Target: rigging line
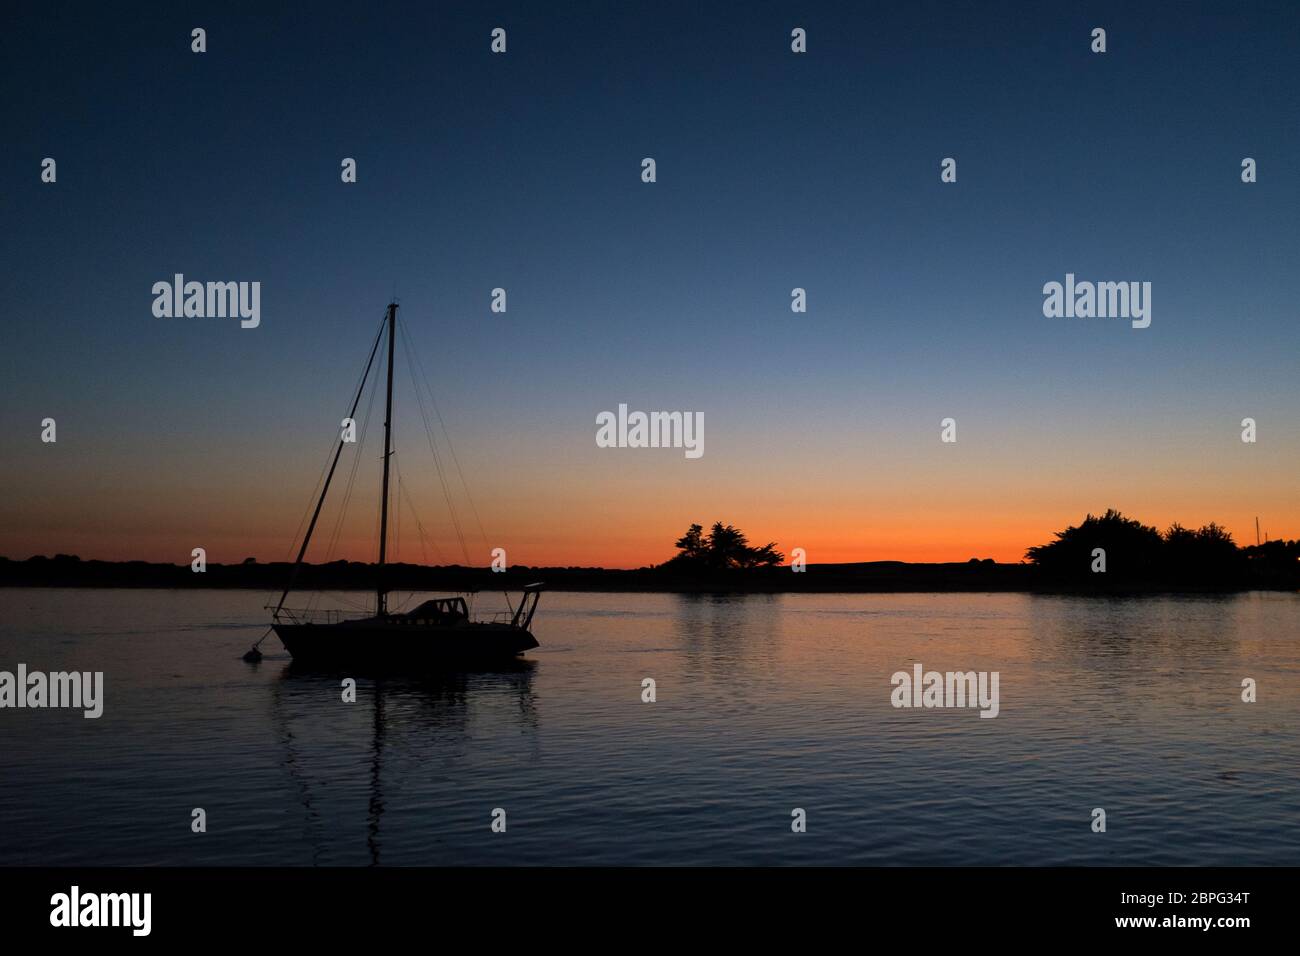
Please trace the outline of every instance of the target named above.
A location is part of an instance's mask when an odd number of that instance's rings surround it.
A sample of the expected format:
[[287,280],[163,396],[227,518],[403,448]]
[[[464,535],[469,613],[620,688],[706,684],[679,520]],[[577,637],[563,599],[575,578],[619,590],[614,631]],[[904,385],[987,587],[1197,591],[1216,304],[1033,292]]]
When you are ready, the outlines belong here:
[[349,470],[349,476],[336,518],[330,541],[326,551],[326,559],[331,560],[335,552],[350,501],[355,489],[355,480],[363,454],[369,425],[373,417],[373,405],[378,386],[378,376],[371,386],[361,430],[358,437],[356,452],[353,457]]
[[[284,555],[284,562],[289,563],[295,546],[312,510],[312,501],[316,500],[317,494],[326,478],[327,472],[330,466],[331,453],[334,449],[335,444],[332,440],[327,447],[321,469],[305,507]],[[359,374],[356,388],[358,392],[364,384],[365,377],[369,368],[369,360]],[[273,589],[266,594],[268,603],[274,593]]]
[[[398,541],[400,545],[400,532],[402,508],[402,503],[405,499],[405,493],[400,468],[400,462],[395,460],[394,463],[394,468],[396,472],[398,496],[397,509]],[[423,563],[427,564],[427,557],[424,553],[423,541],[419,541],[422,554],[426,559]]]
[[446,561],[432,536],[428,535],[411,497],[399,475],[399,491],[410,509],[417,526],[417,531],[419,535],[424,563],[428,566],[428,556],[425,546],[426,542],[433,547],[436,559],[440,562]]
[[396,477],[397,493],[397,506],[395,510],[395,528],[394,551],[395,555],[399,554],[401,535],[401,524],[403,493],[403,485],[399,457],[393,455],[393,469]]
[[[401,503],[404,492],[400,466],[400,458],[395,447],[392,453],[393,469],[396,475],[397,490],[393,495],[397,500],[392,510],[395,514],[396,532],[393,542],[393,556],[395,560],[398,556],[398,551],[400,547]],[[405,597],[400,599],[396,608],[399,612],[408,609],[415,597],[415,591],[408,591]],[[390,605],[389,611],[394,610]],[[416,518],[418,525],[418,514]],[[421,547],[423,551],[423,541]]]
[[[451,444],[451,433],[447,431],[447,423],[442,417],[442,412],[438,407],[438,399],[434,397],[433,390],[420,359],[420,354],[403,324],[402,329],[402,341],[407,353],[407,362],[412,364],[411,375],[416,381],[416,395],[420,394],[421,381],[429,395],[429,405],[433,405],[433,414],[438,416],[438,424],[442,429],[442,437],[447,443],[447,450],[451,455],[451,461],[456,467],[456,475],[460,475],[460,486],[465,489],[465,501],[469,501],[469,510],[474,517],[474,521],[478,526],[478,533],[484,543],[484,550],[489,551],[491,547],[476,505],[463,469],[460,465],[460,460],[456,455],[456,446]],[[516,612],[510,597],[510,593],[503,588],[502,592],[506,598],[506,606],[510,607],[511,615]],[[460,548],[465,551],[464,540],[461,536]],[[469,563],[468,552],[465,556],[465,563]],[[428,444],[433,445],[432,436]],[[421,375],[415,375],[418,368]]]
[[[288,563],[292,557],[295,545],[312,509],[312,503],[315,499],[323,481],[330,462],[330,452],[327,451],[321,471],[309,497],[305,508],[284,555],[283,563]],[[267,590],[264,599],[268,608],[276,589]]]
[[[401,529],[401,510],[399,497],[393,518],[394,528],[394,533],[391,539],[391,564],[399,563],[400,555]],[[396,449],[392,450],[392,466],[397,478],[400,492],[400,469]],[[400,612],[405,610],[409,602],[409,598],[399,600],[395,609],[391,601],[387,609],[391,614],[394,610]]]
[[293,535],[285,552],[284,560],[286,564],[292,557],[294,548],[312,510],[312,503],[316,498],[319,489],[329,466],[331,454],[333,450],[332,440],[323,460],[321,469]]
[[408,356],[414,355],[413,378],[416,368],[419,372],[419,382],[423,383],[441,428],[452,460],[465,491],[466,497],[482,538],[485,549],[490,544],[468,484],[436,401],[428,377],[423,368],[413,342],[403,325],[402,333]]
[[[421,417],[434,461],[435,467],[447,506],[451,522],[467,565],[470,561],[467,545],[441,463],[441,457],[437,450],[426,408],[417,386],[415,392]],[[413,379],[415,378],[415,367],[411,360],[408,341],[404,339],[404,350]]]
[[[467,565],[472,565],[465,539],[447,484],[434,439],[431,426],[423,400],[417,387],[416,392],[417,402],[425,428],[430,448],[434,458],[436,471],[447,503],[452,523]],[[412,376],[415,377],[415,366],[412,360],[408,339],[404,338],[404,348]]]
[[[326,495],[344,443],[341,436],[319,500],[318,501],[309,526],[305,535],[287,585],[280,598],[274,613],[278,613],[295,581]],[[361,398],[362,391],[379,344],[383,329],[382,324],[377,335],[363,375],[361,385],[354,400],[352,414],[355,414],[355,409]]]
[[[370,396],[365,404],[365,417],[361,422],[361,432],[356,445],[356,454],[352,456],[352,466],[347,477],[347,484],[343,491],[343,496],[339,504],[338,518],[334,521],[334,532],[330,537],[329,548],[325,550],[325,560],[327,564],[334,556],[334,550],[338,548],[338,541],[343,531],[343,523],[347,516],[347,510],[352,502],[352,494],[356,489],[356,474],[364,457],[365,439],[370,430],[370,422],[374,417],[374,397],[380,388],[380,377],[374,375],[374,381],[370,383]],[[336,599],[350,607],[368,607],[340,596]]]
[[[428,378],[419,359],[411,338],[403,324],[402,330],[403,342],[415,384],[417,399],[420,395],[419,384],[423,383],[431,404],[438,419],[449,451],[465,492],[466,497],[480,532],[485,552],[491,547],[467,481],[465,477],[439,409]],[[462,550],[465,554],[467,564],[471,564],[468,553],[454,510],[452,510],[452,519],[461,540]],[[513,607],[508,590],[502,589],[507,604],[513,616]],[[431,431],[428,427],[427,416],[425,416],[426,430]],[[433,439],[430,433],[430,446],[433,447]],[[439,464],[439,476],[441,481],[441,468]],[[420,402],[422,415],[424,406]],[[434,455],[437,463],[437,455],[435,450]]]
[[[334,449],[336,443],[332,440],[327,448],[321,470],[301,519],[294,533],[290,546],[286,551],[285,560],[288,561],[293,552],[293,543],[298,542],[298,537],[312,509],[311,502],[316,499],[316,493],[325,477],[331,458],[330,454]],[[369,360],[362,370],[357,380],[356,389],[358,393],[363,386],[369,367]]]
[[[369,425],[373,417],[373,408],[379,380],[377,375],[372,382],[365,412],[358,437],[356,452],[353,456],[339,510],[325,554],[325,563],[329,563],[333,558],[354,490],[357,473],[362,459]],[[340,596],[335,598],[353,608],[362,608],[366,606]],[[314,607],[320,595],[315,595],[308,602],[309,609]]]
[[[391,505],[392,488],[391,484],[381,490],[376,509],[375,520],[375,526],[376,548],[384,540],[385,534],[384,523],[386,496],[389,500],[387,504]],[[390,459],[396,455],[396,447],[390,430],[387,450]],[[378,597],[376,603],[376,614],[379,614]],[[385,590],[385,609],[387,607],[387,590]],[[378,562],[379,553],[375,555]],[[388,420],[391,421],[391,413]],[[385,459],[381,456],[381,461]],[[391,563],[386,560],[385,563]]]
[[[401,516],[401,503],[404,498],[410,506],[410,500],[405,490],[400,468],[400,457],[394,451],[393,458],[393,465],[397,478],[397,492],[396,513],[399,529]],[[416,522],[422,556],[426,567],[428,563],[422,528],[419,517],[411,504],[412,516]],[[398,612],[406,610],[414,600],[417,592],[409,591],[400,601],[396,609]]]

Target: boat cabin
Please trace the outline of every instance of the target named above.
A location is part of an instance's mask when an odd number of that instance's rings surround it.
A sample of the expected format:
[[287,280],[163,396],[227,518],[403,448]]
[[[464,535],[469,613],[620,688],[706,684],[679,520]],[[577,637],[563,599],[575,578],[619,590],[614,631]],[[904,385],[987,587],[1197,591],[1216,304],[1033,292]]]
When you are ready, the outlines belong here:
[[459,596],[451,598],[444,598],[425,601],[409,612],[390,615],[391,619],[402,624],[437,625],[452,625],[469,622],[469,613],[465,598]]

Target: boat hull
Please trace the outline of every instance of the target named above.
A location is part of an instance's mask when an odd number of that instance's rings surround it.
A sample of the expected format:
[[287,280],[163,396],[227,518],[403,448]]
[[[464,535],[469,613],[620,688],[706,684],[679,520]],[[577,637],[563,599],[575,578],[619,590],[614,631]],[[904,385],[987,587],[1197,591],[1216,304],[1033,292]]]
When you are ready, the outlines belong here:
[[454,663],[508,660],[540,645],[528,630],[506,624],[488,623],[465,623],[442,625],[359,621],[327,624],[295,623],[276,623],[272,627],[293,659],[301,662],[375,666],[435,666]]

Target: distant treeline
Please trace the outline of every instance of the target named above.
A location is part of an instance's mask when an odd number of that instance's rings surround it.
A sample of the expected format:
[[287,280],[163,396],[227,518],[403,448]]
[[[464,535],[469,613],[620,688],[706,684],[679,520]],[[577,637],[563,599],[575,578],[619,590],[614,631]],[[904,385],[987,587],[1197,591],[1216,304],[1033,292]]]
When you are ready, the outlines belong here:
[[[972,557],[968,562],[919,564],[889,561],[840,564],[808,564],[801,573],[780,564],[784,557],[772,543],[753,548],[740,530],[717,521],[707,535],[697,523],[676,543],[678,554],[661,565],[632,570],[572,567],[512,567],[503,572],[461,566],[385,565],[382,574],[386,589],[421,591],[482,591],[515,589],[540,581],[550,589],[576,591],[754,592],[851,592],[1036,591],[1100,592],[1280,590],[1300,589],[1300,541],[1272,541],[1256,546],[1238,547],[1228,532],[1213,523],[1193,531],[1175,524],[1163,533],[1112,510],[1057,533],[1053,542],[1028,549],[1026,562],[1006,565]],[[18,560],[0,559],[0,586],[183,588],[248,588],[278,594],[288,583],[294,567],[284,562],[261,564],[250,558],[235,565],[207,564],[205,572],[194,572],[188,564],[87,561],[61,554]],[[294,578],[294,590],[362,590],[377,587],[380,571],[374,564],[338,561],[299,567]]]
[[[789,567],[707,569],[667,564],[634,570],[569,567],[512,567],[503,572],[461,566],[433,567],[405,564],[386,564],[382,575],[386,587],[396,590],[431,591],[484,591],[517,589],[529,583],[544,582],[549,589],[570,591],[777,592],[1019,591],[1032,589],[1032,566],[986,563],[916,564],[889,562],[808,566],[805,573],[793,573]],[[17,561],[0,558],[0,586],[110,587],[137,588],[240,588],[264,590],[275,600],[289,579],[292,566],[282,562],[263,564],[251,561],[230,565],[208,563],[203,573],[192,572],[190,566],[139,562],[83,561],[74,556],[58,555]],[[378,571],[374,564],[339,561],[318,565],[304,564],[297,572],[294,590],[361,590],[375,587]]]
[[1056,533],[1052,542],[1028,549],[1025,557],[1051,582],[1070,582],[1098,587],[1148,586],[1201,588],[1300,587],[1300,541],[1271,541],[1242,548],[1235,543],[1231,534],[1214,522],[1193,531],[1176,523],[1163,532],[1112,509],[1099,516],[1088,514],[1080,524]]

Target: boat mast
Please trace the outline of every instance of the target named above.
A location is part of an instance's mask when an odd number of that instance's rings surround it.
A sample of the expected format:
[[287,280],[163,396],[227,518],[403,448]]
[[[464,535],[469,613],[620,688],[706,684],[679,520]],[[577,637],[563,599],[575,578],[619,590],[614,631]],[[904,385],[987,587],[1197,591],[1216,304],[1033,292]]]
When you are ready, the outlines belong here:
[[397,303],[392,301],[388,307],[387,323],[388,335],[388,355],[387,388],[385,423],[385,443],[383,461],[383,469],[380,540],[377,576],[377,616],[386,615],[386,598],[387,590],[384,585],[383,572],[386,556],[391,446],[391,439],[395,330]]

